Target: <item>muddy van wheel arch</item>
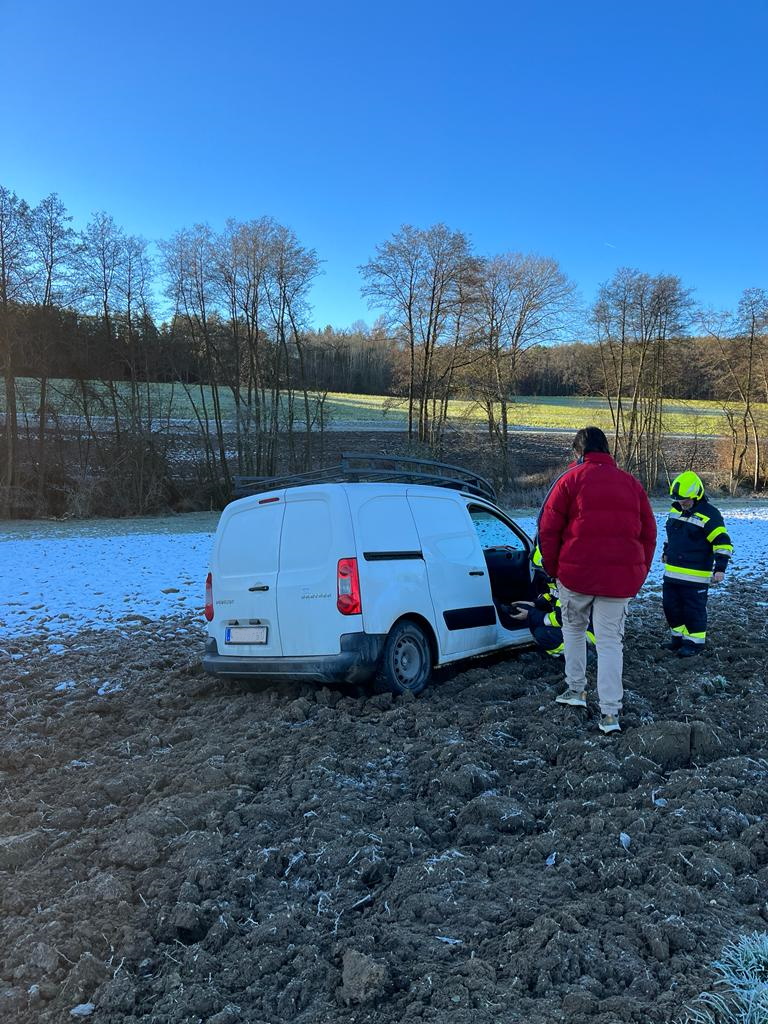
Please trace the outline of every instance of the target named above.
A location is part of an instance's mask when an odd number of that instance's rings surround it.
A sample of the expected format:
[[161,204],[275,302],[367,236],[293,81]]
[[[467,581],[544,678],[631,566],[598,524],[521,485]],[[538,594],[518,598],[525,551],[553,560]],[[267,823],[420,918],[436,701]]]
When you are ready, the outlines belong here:
[[413,620],[405,619],[395,624],[387,637],[378,674],[378,680],[394,693],[411,693],[416,694],[422,691],[431,676],[433,660],[430,642],[423,628]]

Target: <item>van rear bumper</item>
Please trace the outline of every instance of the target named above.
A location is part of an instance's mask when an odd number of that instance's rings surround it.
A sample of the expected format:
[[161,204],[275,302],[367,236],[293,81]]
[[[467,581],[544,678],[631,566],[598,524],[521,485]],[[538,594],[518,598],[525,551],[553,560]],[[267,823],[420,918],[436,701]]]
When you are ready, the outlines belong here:
[[357,683],[366,681],[375,674],[386,640],[386,634],[351,633],[342,635],[340,639],[341,650],[339,654],[307,657],[248,657],[219,654],[216,639],[211,637],[207,640],[202,664],[204,671],[216,676],[251,677],[283,679],[288,677],[324,683],[333,682]]

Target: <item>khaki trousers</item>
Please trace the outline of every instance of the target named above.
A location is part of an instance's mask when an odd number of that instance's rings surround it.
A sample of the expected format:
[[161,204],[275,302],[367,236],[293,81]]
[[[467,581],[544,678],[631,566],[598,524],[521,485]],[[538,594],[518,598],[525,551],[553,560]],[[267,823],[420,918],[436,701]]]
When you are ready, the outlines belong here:
[[629,599],[584,595],[570,590],[558,582],[558,591],[562,609],[565,675],[568,688],[576,693],[586,689],[586,635],[591,611],[597,650],[597,691],[602,714],[617,716],[621,710],[623,697],[623,637]]

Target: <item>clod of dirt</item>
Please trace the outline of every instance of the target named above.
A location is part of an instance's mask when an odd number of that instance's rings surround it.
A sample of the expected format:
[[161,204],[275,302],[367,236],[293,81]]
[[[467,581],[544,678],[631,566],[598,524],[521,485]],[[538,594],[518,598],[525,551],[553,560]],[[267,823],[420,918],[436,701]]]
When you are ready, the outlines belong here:
[[21,834],[0,838],[0,870],[7,870],[19,867],[38,855],[45,844],[44,836],[39,831],[31,831]]
[[348,950],[343,954],[342,969],[342,985],[339,994],[345,1005],[358,1004],[362,1005],[374,1002],[384,994],[389,983],[390,974],[387,966],[374,960],[373,958],[355,950]]
[[61,997],[65,1002],[90,1004],[92,996],[97,987],[107,979],[107,970],[104,964],[90,953],[84,953],[68,974],[61,991]]
[[112,862],[116,865],[121,865],[140,870],[145,868],[155,863],[159,856],[157,844],[150,834],[142,832],[137,832],[123,836],[116,840],[109,851]]
[[688,723],[676,721],[661,721],[652,725],[640,726],[629,739],[630,749],[635,753],[648,758],[659,765],[663,770],[667,771],[689,765],[691,758],[691,727]]
[[731,754],[738,747],[734,737],[726,735],[723,731],[701,721],[693,721],[691,725],[691,761],[696,764],[705,764]]
[[478,824],[483,825],[497,833],[512,834],[530,831],[533,825],[533,819],[519,803],[511,798],[491,793],[483,793],[466,804],[458,816],[457,823],[459,827]]

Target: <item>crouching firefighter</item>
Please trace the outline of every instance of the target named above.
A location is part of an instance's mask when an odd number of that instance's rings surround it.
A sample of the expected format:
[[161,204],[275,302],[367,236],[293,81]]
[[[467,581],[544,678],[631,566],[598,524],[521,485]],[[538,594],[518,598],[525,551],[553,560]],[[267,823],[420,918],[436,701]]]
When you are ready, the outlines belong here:
[[687,470],[675,477],[669,490],[673,500],[666,523],[666,540],[661,555],[664,566],[663,593],[663,610],[672,634],[671,641],[664,645],[681,657],[689,657],[700,653],[706,641],[708,591],[710,583],[722,582],[733,548],[721,514],[706,498],[703,483],[696,473]]
[[[535,642],[540,650],[553,657],[563,657],[564,649],[562,629],[562,613],[556,583],[543,569],[540,549],[537,544],[530,558],[534,567],[533,578],[533,586],[538,595],[534,602],[525,601],[517,602],[509,609],[509,617],[516,622],[527,625]],[[589,650],[593,650],[595,642],[591,619],[586,633]]]

